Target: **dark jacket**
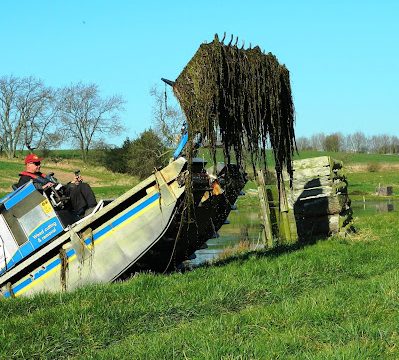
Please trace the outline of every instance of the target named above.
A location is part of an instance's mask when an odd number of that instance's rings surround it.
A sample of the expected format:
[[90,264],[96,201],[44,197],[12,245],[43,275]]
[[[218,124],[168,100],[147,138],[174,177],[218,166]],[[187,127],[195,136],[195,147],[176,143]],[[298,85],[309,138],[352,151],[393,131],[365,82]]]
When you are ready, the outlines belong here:
[[41,190],[43,185],[49,182],[51,182],[46,176],[46,175],[40,172],[32,173],[24,171],[19,174],[20,177],[18,182],[17,185],[18,188],[25,184],[31,180],[33,180],[33,184],[37,189]]
[[[77,184],[73,183],[69,183],[65,185],[65,195],[70,197],[70,205],[71,209],[76,215],[80,217],[84,216],[86,211],[95,207],[97,203],[95,196],[89,184],[82,182]],[[40,172],[34,173],[22,172],[19,174],[20,178],[17,184],[17,188],[21,186],[32,180],[35,187],[39,190],[43,190],[42,186],[49,182],[52,182],[46,175]]]

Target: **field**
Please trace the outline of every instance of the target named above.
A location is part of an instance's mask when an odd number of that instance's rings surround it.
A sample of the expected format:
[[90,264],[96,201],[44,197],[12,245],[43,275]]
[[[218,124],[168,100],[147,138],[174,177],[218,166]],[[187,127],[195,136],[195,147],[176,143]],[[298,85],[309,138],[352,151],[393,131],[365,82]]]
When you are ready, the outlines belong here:
[[[0,359],[55,359],[59,358],[84,359],[399,359],[399,240],[398,211],[368,215],[354,214],[354,223],[358,232],[347,237],[334,237],[305,246],[280,247],[274,250],[249,251],[231,256],[214,264],[200,267],[188,272],[168,275],[140,274],[122,283],[89,286],[74,292],[51,295],[43,294],[28,299],[0,300]],[[350,194],[372,198],[377,184],[393,185],[395,193],[399,193],[398,158],[394,156],[335,154],[334,158],[343,160],[346,167]],[[114,197],[138,181],[123,175],[107,173],[103,168],[84,168],[78,160],[64,160],[60,163],[45,163],[45,169],[52,169],[66,180],[75,167],[81,167],[83,176],[92,184],[97,195]],[[20,162],[0,160],[0,185],[3,190],[21,169]],[[254,188],[256,183],[250,182],[246,189]],[[242,201],[251,201],[242,196]]]

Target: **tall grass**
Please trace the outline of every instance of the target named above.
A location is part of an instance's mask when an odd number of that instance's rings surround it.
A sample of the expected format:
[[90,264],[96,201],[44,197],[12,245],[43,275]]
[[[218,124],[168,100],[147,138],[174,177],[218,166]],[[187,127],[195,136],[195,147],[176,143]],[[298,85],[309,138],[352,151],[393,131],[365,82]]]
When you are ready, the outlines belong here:
[[398,214],[386,213],[381,215],[356,219],[359,233],[352,238],[335,238],[300,248],[283,248],[268,252],[247,252],[212,265],[183,274],[161,275],[143,274],[123,283],[89,286],[71,293],[50,295],[42,294],[32,298],[0,301],[0,358],[9,359],[59,358],[98,359],[363,359],[398,359],[399,261],[399,229],[395,226]]

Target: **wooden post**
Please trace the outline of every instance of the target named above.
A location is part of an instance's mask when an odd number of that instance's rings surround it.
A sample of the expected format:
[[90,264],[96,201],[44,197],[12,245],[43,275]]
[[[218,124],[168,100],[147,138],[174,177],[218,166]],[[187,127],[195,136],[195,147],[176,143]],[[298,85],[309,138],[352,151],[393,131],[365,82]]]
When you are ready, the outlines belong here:
[[280,213],[281,225],[280,227],[284,238],[287,243],[291,243],[292,242],[290,226],[288,214],[289,209],[285,189],[284,183],[282,183],[280,187],[279,197],[280,199]]
[[269,248],[273,247],[273,239],[271,222],[270,217],[270,210],[267,196],[266,192],[264,174],[262,170],[258,170],[257,175],[258,173],[258,190],[262,219],[263,230],[262,235],[264,240],[264,244]]

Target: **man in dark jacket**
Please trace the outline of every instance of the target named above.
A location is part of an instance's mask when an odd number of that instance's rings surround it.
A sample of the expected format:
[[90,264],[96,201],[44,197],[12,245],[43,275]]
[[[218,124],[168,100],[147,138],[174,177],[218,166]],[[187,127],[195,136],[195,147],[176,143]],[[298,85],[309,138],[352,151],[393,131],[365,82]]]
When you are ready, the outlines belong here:
[[[95,196],[89,184],[83,182],[83,180],[79,173],[75,173],[73,181],[65,185],[66,194],[65,195],[70,197],[70,203],[72,211],[79,217],[83,217],[89,214],[97,204]],[[36,188],[41,191],[56,185],[57,181],[52,177],[46,175],[41,172],[41,162],[43,159],[34,154],[30,154],[25,157],[25,170],[19,174],[20,177],[16,187],[19,187],[32,180],[33,183]]]

